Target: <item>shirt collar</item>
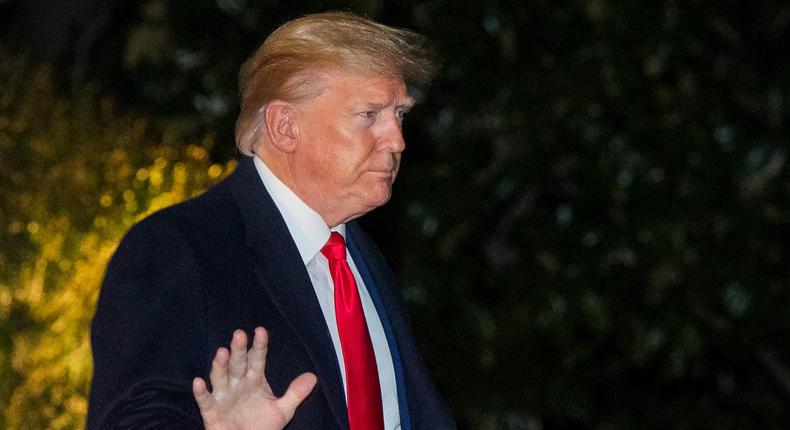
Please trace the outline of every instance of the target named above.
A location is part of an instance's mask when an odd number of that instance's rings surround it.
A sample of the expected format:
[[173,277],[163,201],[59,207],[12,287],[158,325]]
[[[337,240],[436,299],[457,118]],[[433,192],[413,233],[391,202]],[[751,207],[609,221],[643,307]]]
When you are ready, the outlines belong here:
[[321,249],[329,239],[331,231],[337,231],[345,238],[346,231],[345,224],[341,224],[330,230],[322,217],[304,202],[274,174],[258,156],[254,156],[254,164],[264,185],[281,214],[298,249],[304,264],[308,264]]

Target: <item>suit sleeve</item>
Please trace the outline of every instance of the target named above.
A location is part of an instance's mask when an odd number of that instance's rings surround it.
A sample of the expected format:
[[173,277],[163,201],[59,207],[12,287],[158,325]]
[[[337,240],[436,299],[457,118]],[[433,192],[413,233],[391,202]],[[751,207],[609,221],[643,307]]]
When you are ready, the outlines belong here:
[[178,228],[155,216],[136,225],[123,240],[107,268],[92,326],[91,336],[94,359],[94,375],[91,389],[87,429],[129,428],[140,429],[203,429],[199,411],[191,393],[191,381],[196,376],[204,376],[211,354],[204,345],[205,329],[200,271],[191,249]]

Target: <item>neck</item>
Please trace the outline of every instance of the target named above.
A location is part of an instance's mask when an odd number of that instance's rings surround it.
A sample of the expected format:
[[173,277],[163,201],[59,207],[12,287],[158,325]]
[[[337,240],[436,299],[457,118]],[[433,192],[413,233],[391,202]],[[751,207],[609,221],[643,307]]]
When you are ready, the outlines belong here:
[[288,154],[271,154],[266,151],[256,150],[256,155],[278,179],[296,195],[301,200],[308,206],[319,214],[326,224],[331,228],[356,218],[356,216],[349,216],[339,211],[337,205],[328,204],[332,199],[324,198],[319,189],[303,184],[302,181],[298,181],[289,161]]

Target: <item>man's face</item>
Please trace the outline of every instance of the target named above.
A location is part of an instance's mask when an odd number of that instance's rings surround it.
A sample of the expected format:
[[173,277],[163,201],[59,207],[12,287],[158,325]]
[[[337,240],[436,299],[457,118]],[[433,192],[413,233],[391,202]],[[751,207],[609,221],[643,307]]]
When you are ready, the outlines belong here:
[[402,78],[374,77],[334,72],[326,75],[323,85],[325,89],[319,97],[295,105],[297,146],[289,167],[301,195],[331,224],[344,222],[357,217],[387,202],[390,198],[392,185],[398,172],[402,152],[405,148],[402,132],[403,118],[414,102],[408,94]]

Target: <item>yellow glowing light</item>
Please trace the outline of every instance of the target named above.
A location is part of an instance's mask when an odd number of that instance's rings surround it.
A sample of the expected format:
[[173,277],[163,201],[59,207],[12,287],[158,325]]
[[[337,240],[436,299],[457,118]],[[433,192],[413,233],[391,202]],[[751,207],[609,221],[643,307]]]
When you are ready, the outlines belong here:
[[100,205],[105,208],[110,206],[112,204],[113,200],[112,196],[108,194],[103,194],[100,198]]
[[173,169],[173,177],[174,181],[178,184],[187,184],[187,169],[184,163],[178,162],[180,163],[176,163]]
[[38,223],[34,221],[32,221],[27,224],[27,231],[31,234],[35,234],[39,231],[39,227],[40,228]]
[[222,166],[218,164],[212,164],[208,170],[208,174],[210,178],[215,179],[219,177],[222,174],[223,170]]

